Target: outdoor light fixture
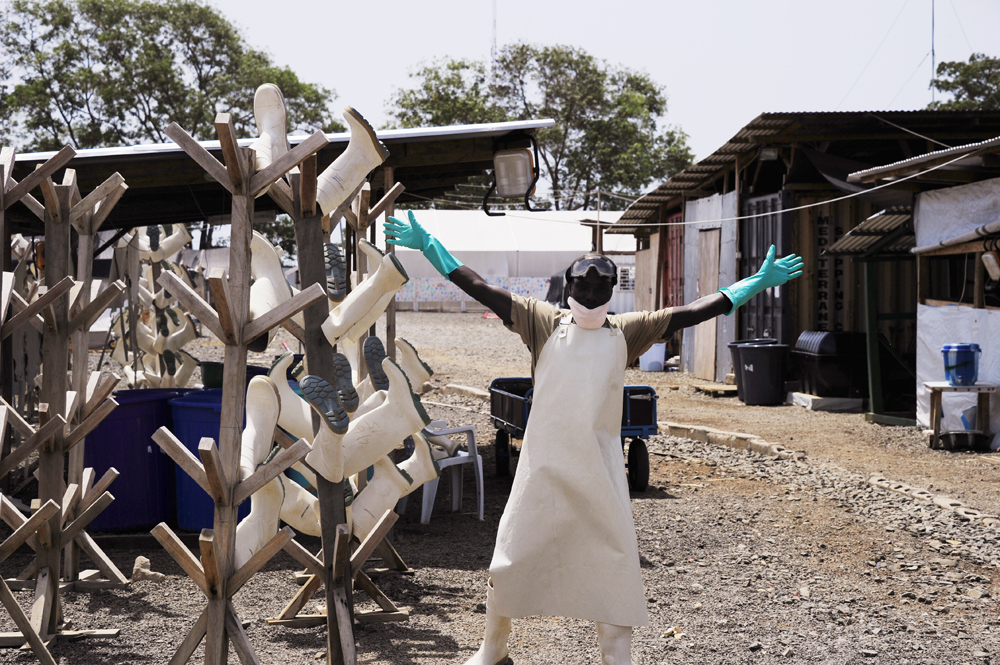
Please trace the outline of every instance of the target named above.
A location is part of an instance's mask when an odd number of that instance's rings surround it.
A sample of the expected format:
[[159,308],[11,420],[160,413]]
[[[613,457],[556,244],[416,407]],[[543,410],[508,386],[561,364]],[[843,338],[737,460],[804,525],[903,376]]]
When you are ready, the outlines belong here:
[[[534,211],[530,205],[529,197],[533,194],[540,175],[538,160],[538,147],[534,136],[521,132],[516,132],[494,141],[494,180],[483,201],[483,210],[489,216],[502,216],[506,213],[491,212],[488,203],[490,196],[495,192],[501,198],[524,198],[525,208],[530,211]],[[530,148],[524,144],[530,144]]]
[[780,148],[776,147],[760,147],[758,155],[758,161],[775,161],[779,159],[780,155]]

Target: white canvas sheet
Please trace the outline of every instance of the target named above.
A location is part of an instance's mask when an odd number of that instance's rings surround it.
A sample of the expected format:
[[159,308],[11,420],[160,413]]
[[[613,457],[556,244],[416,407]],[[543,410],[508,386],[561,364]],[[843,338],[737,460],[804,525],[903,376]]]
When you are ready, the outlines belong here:
[[914,221],[917,249],[924,248],[952,241],[966,234],[974,233],[979,227],[1000,222],[1000,178],[921,193],[917,196],[914,211]]
[[[929,391],[923,386],[924,382],[945,380],[943,357],[940,351],[942,346],[949,343],[976,342],[982,347],[978,377],[980,382],[1000,383],[1000,315],[1000,311],[979,309],[963,306],[938,307],[918,305],[917,350],[917,420],[922,425],[929,428]],[[977,395],[968,393],[945,393],[943,399],[942,431],[965,429],[959,419],[963,410],[975,405]],[[990,430],[995,433],[1000,433],[1000,395],[992,394],[990,405]]]

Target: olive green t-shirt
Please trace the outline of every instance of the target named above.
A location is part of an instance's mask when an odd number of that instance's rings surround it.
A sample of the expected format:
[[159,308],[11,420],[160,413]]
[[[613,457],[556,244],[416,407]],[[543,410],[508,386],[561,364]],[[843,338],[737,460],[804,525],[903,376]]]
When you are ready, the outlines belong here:
[[[543,347],[559,324],[561,319],[570,314],[570,310],[563,310],[543,301],[512,294],[511,324],[508,328],[519,335],[531,353],[531,371],[533,376],[536,363]],[[608,316],[608,322],[623,332],[627,347],[627,366],[629,366],[654,344],[663,340],[672,315],[672,308],[667,308],[653,312],[643,311]]]

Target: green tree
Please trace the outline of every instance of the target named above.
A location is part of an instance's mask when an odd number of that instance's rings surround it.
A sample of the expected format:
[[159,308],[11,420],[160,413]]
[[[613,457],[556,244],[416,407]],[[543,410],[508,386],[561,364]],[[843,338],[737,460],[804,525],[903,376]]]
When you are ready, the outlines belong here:
[[950,110],[987,110],[1000,108],[1000,58],[989,57],[981,53],[973,53],[967,63],[959,61],[941,62],[937,68],[936,77],[931,82],[931,87],[938,91],[951,94],[953,99],[945,101],[934,101],[928,107],[929,109]]
[[[537,132],[541,171],[556,209],[594,208],[597,190],[637,197],[652,181],[668,177],[693,162],[684,131],[662,123],[667,107],[665,91],[646,74],[599,60],[581,49],[568,46],[543,47],[520,43],[503,47],[491,72],[483,61],[441,60],[411,73],[415,86],[395,91],[387,111],[403,127],[553,118],[557,126]],[[604,196],[601,208],[623,208],[626,202]]]
[[215,139],[214,118],[218,112],[231,112],[239,135],[255,136],[252,105],[254,90],[263,82],[276,82],[285,96],[291,130],[344,130],[330,112],[333,91],[301,81],[289,68],[276,66],[267,54],[249,47],[221,13],[195,0],[12,0],[0,16],[0,140],[23,149],[44,150],[57,149],[66,144],[81,148],[168,141],[163,130],[175,120],[197,139]]

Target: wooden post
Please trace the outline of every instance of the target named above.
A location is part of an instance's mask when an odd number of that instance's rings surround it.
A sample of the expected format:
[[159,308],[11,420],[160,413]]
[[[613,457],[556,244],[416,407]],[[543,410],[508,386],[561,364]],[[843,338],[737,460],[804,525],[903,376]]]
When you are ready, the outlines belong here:
[[[396,301],[394,297],[388,304],[386,311],[386,341],[385,346],[387,356],[396,360],[396,347],[395,343],[396,333]],[[394,173],[394,167],[385,165],[383,174],[384,178],[384,189],[387,194],[392,190],[395,184]],[[395,215],[395,198],[385,207],[384,217],[384,221],[387,222],[389,216]],[[386,252],[394,254],[396,250],[393,244],[386,243]]]
[[878,325],[876,263],[871,260],[864,262],[865,280],[866,327],[869,382],[869,412],[873,414],[880,414],[883,410],[883,401],[880,362],[880,349]]

